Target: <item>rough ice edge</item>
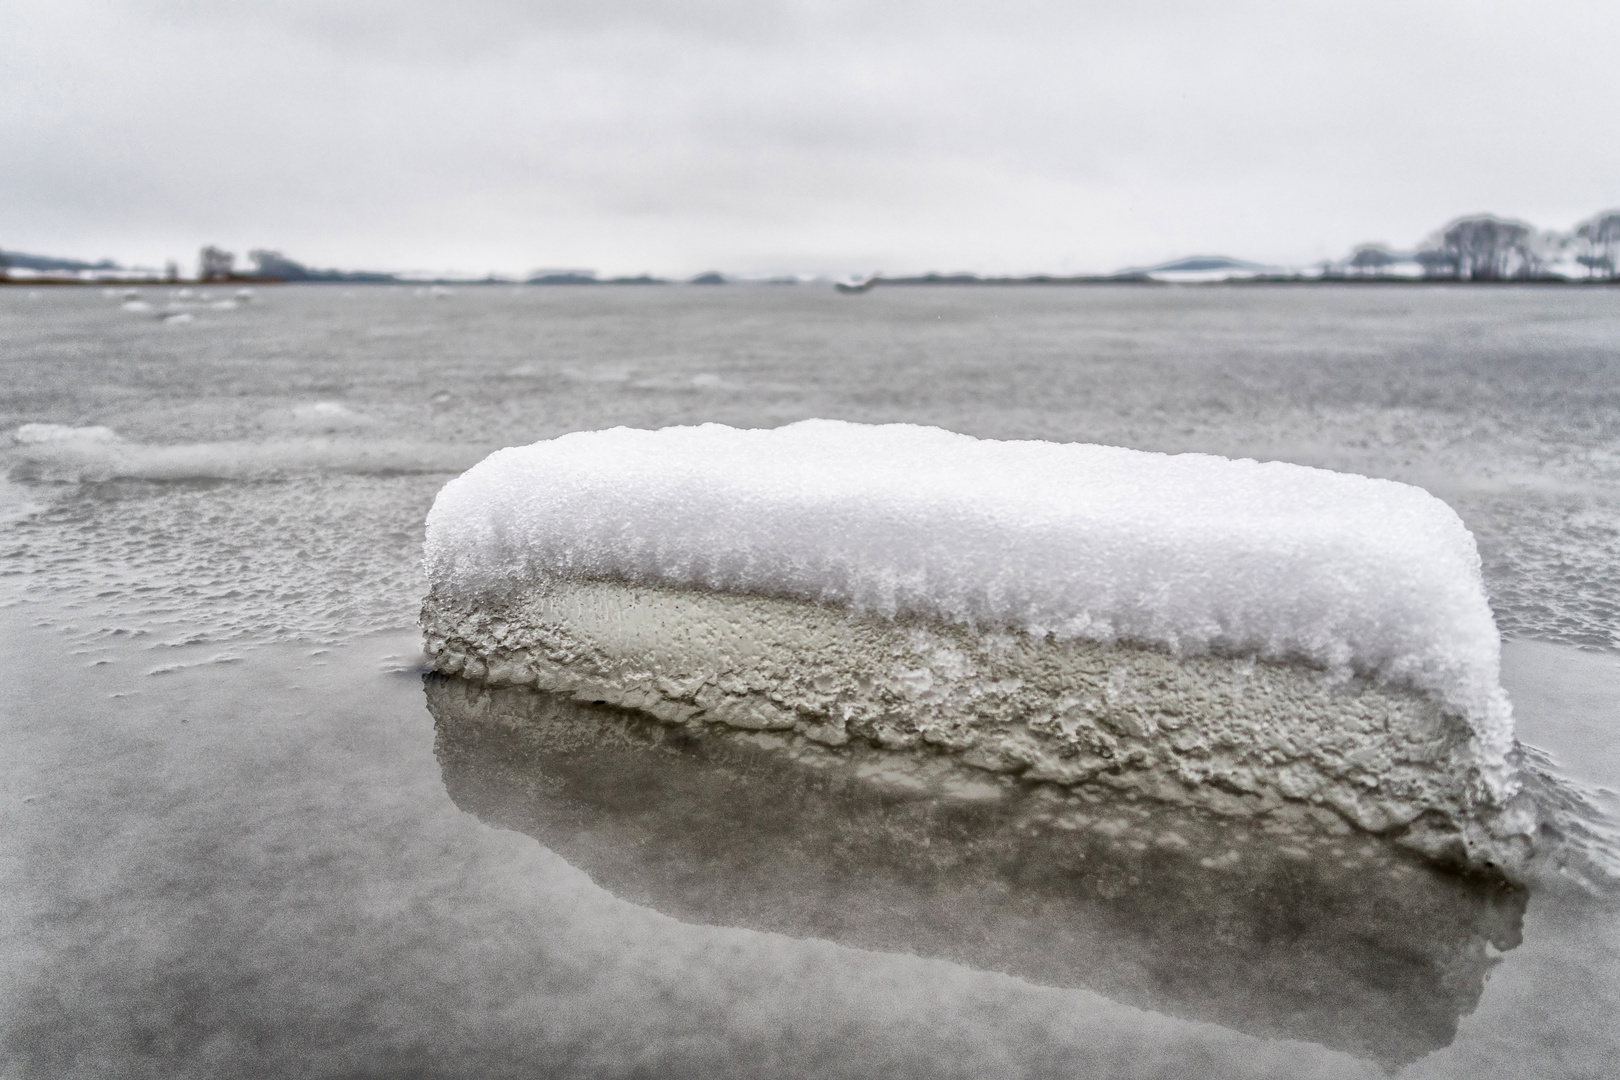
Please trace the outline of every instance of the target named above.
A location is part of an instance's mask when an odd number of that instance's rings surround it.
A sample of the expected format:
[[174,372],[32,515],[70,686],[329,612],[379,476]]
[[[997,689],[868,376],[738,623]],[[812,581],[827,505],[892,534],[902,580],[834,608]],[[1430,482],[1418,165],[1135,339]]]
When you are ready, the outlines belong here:
[[1283,463],[1152,453],[1092,445],[979,440],[933,428],[813,420],[764,431],[721,426],[584,432],[494,454],[442,489],[427,519],[426,566],[432,588],[447,600],[491,599],[546,580],[614,580],[793,598],[892,617],[914,615],[970,626],[1006,626],[1040,637],[1145,644],[1185,656],[1215,653],[1305,664],[1419,690],[1469,722],[1482,802],[1502,805],[1513,793],[1511,708],[1499,682],[1500,643],[1485,594],[1475,541],[1449,506],[1414,486]]
[[1541,883],[1572,883],[1589,894],[1609,897],[1620,895],[1620,823],[1610,810],[1617,797],[1614,791],[1565,775],[1547,753],[1529,744],[1518,743],[1513,756],[1522,791],[1514,801],[1522,819],[1522,831],[1545,839],[1536,842],[1539,876]]
[[427,653],[435,670],[496,686],[517,685],[639,711],[666,724],[786,733],[832,749],[863,745],[897,753],[896,770],[917,754],[993,775],[1200,809],[1227,818],[1255,818],[1285,832],[1322,812],[1442,863],[1519,877],[1530,854],[1527,823],[1516,809],[1480,807],[1466,723],[1423,694],[1362,679],[1345,681],[1300,665],[1207,656],[1175,658],[1159,649],[1040,638],[909,617],[889,620],[795,600],[609,582],[550,582],[490,601],[457,602],[431,591],[421,613]]

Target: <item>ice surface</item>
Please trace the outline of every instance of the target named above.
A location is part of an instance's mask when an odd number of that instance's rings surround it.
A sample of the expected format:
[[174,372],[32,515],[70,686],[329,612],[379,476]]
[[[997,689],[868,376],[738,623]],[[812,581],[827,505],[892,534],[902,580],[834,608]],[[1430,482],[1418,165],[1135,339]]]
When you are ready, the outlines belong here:
[[608,580],[800,599],[888,617],[915,615],[974,627],[1005,627],[1056,640],[1138,643],[1184,656],[1211,653],[1298,662],[1416,690],[1469,722],[1481,776],[1503,796],[1512,739],[1511,709],[1499,683],[1500,647],[1471,534],[1447,505],[1415,486],[1281,463],[1152,453],[1095,445],[980,440],[934,428],[815,420],[767,431],[719,426],[586,432],[496,453],[443,489],[427,519],[426,564],[434,594],[461,605],[553,580]]
[[76,427],[50,423],[33,423],[20,426],[15,433],[15,441],[22,445],[36,445],[80,442],[85,443],[108,443],[117,441],[117,435],[112,429],[103,426]]
[[363,428],[373,423],[370,418],[338,402],[332,401],[320,401],[296,406],[291,409],[291,419],[294,426],[316,431],[333,432]]
[[448,472],[463,468],[482,451],[475,447],[400,438],[360,439],[351,434],[368,426],[370,418],[337,404],[323,402],[275,413],[274,417],[306,435],[257,441],[150,443],[127,441],[107,426],[77,427],[46,423],[25,424],[16,429],[11,448],[0,444],[0,466],[16,480],[59,482],[98,482],[117,479],[167,481],[272,479],[300,473],[386,474]]
[[942,755],[898,755],[854,742],[843,751],[721,725],[674,729],[644,714],[439,676],[424,682],[446,788],[457,805],[493,826],[530,834],[615,895],[691,924],[746,927],[888,953],[936,956],[1050,986],[1088,986],[1119,1002],[1250,1032],[1320,1043],[1395,1067],[1439,1049],[1456,1037],[1458,1016],[1473,1012],[1500,953],[1518,944],[1526,894],[1485,878],[1419,869],[1397,846],[1339,832],[1278,842],[1275,829],[1162,805],[1018,784],[997,800],[983,773]]

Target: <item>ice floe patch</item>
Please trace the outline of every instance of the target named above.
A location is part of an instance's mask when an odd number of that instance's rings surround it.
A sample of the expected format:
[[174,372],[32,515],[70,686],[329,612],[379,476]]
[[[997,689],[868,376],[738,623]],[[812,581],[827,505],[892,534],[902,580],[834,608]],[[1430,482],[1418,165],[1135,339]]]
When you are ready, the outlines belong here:
[[771,430],[704,427],[587,432],[496,453],[443,490],[428,518],[427,563],[433,587],[450,598],[492,594],[545,579],[604,579],[790,597],[891,617],[917,615],[973,626],[1003,626],[1060,640],[1129,641],[1188,655],[1220,653],[1306,663],[1415,688],[1471,720],[1484,766],[1499,775],[1512,744],[1511,711],[1499,684],[1499,639],[1484,590],[1474,540],[1452,509],[1418,487],[1283,463],[1150,453],[1093,445],[990,441],[911,425],[873,426],[817,420]]
[[371,418],[339,402],[333,401],[320,401],[297,405],[290,409],[292,426],[312,431],[331,432],[350,431],[370,426],[374,423]]
[[35,445],[73,443],[104,444],[119,441],[116,432],[106,426],[88,426],[80,427],[51,423],[31,423],[20,426],[14,433],[14,439],[20,445]]
[[[464,469],[486,451],[482,448],[457,444],[315,435],[267,440],[164,444],[125,441],[108,427],[76,427],[47,423],[25,424],[14,432],[9,452],[0,446],[0,463],[13,481],[82,483],[115,480],[183,481],[194,480],[258,480],[303,473],[386,474],[452,472]],[[314,411],[315,423],[347,424],[357,431],[370,425],[370,419],[337,405],[338,411]]]
[[[499,685],[526,685],[645,711],[665,722],[791,732],[835,748],[853,738],[886,751],[948,753],[971,767],[1042,783],[1126,786],[1149,798],[1266,815],[1309,804],[1443,862],[1501,868],[1524,861],[1535,818],[1519,795],[1511,706],[1500,684],[1500,647],[1473,538],[1448,505],[1415,486],[1299,466],[1088,445],[979,440],[929,427],[808,421],[770,431],[704,427],[587,432],[496,453],[442,489],[427,520],[424,628],[437,670]],[[939,635],[927,650],[907,644],[909,634]]]

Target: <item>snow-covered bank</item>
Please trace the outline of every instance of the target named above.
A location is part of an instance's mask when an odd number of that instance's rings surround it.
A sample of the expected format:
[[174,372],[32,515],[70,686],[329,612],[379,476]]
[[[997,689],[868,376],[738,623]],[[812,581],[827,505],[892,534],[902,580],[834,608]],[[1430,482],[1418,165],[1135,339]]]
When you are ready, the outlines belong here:
[[929,428],[809,421],[770,431],[705,427],[582,433],[495,454],[443,490],[428,518],[426,632],[439,669],[637,707],[672,722],[789,730],[833,746],[852,738],[900,750],[930,746],[994,773],[1062,784],[1102,784],[1229,813],[1274,814],[1291,807],[1328,806],[1366,830],[1400,833],[1429,854],[1478,862],[1502,857],[1481,823],[1511,796],[1512,714],[1498,681],[1499,647],[1472,538],[1449,507],[1415,487],[1295,466],[1070,444],[988,442]]

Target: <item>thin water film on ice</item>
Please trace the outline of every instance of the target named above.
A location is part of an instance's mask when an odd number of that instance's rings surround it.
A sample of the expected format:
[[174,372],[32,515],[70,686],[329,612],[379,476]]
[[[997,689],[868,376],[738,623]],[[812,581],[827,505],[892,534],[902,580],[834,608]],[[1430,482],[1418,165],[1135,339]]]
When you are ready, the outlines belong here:
[[[3,627],[15,674],[5,693],[4,828],[12,949],[0,984],[7,1065],[21,1076],[415,1072],[451,1075],[1054,1075],[1362,1076],[1602,1075],[1613,1057],[1620,941],[1600,884],[1613,851],[1598,787],[1620,785],[1613,702],[1620,697],[1620,321],[1605,293],[1523,288],[896,289],[859,295],[763,286],[714,289],[267,289],[225,305],[74,290],[0,292]],[[579,431],[707,423],[774,429],[807,418],[931,425],[980,439],[1036,439],[1297,463],[1417,485],[1449,505],[1476,539],[1520,739],[1519,776],[1572,853],[1549,884],[1458,876],[1331,813],[1295,823],[1287,839],[1201,807],[1039,783],[942,755],[898,756],[869,741],[832,742],[768,722],[679,727],[613,705],[433,675],[417,668],[425,517],[441,487],[493,451]],[[1099,667],[1094,745],[1080,746],[1082,704],[1052,713],[1049,736],[1087,754],[1131,747],[1129,688]],[[895,676],[895,693],[949,694],[933,652]]]

